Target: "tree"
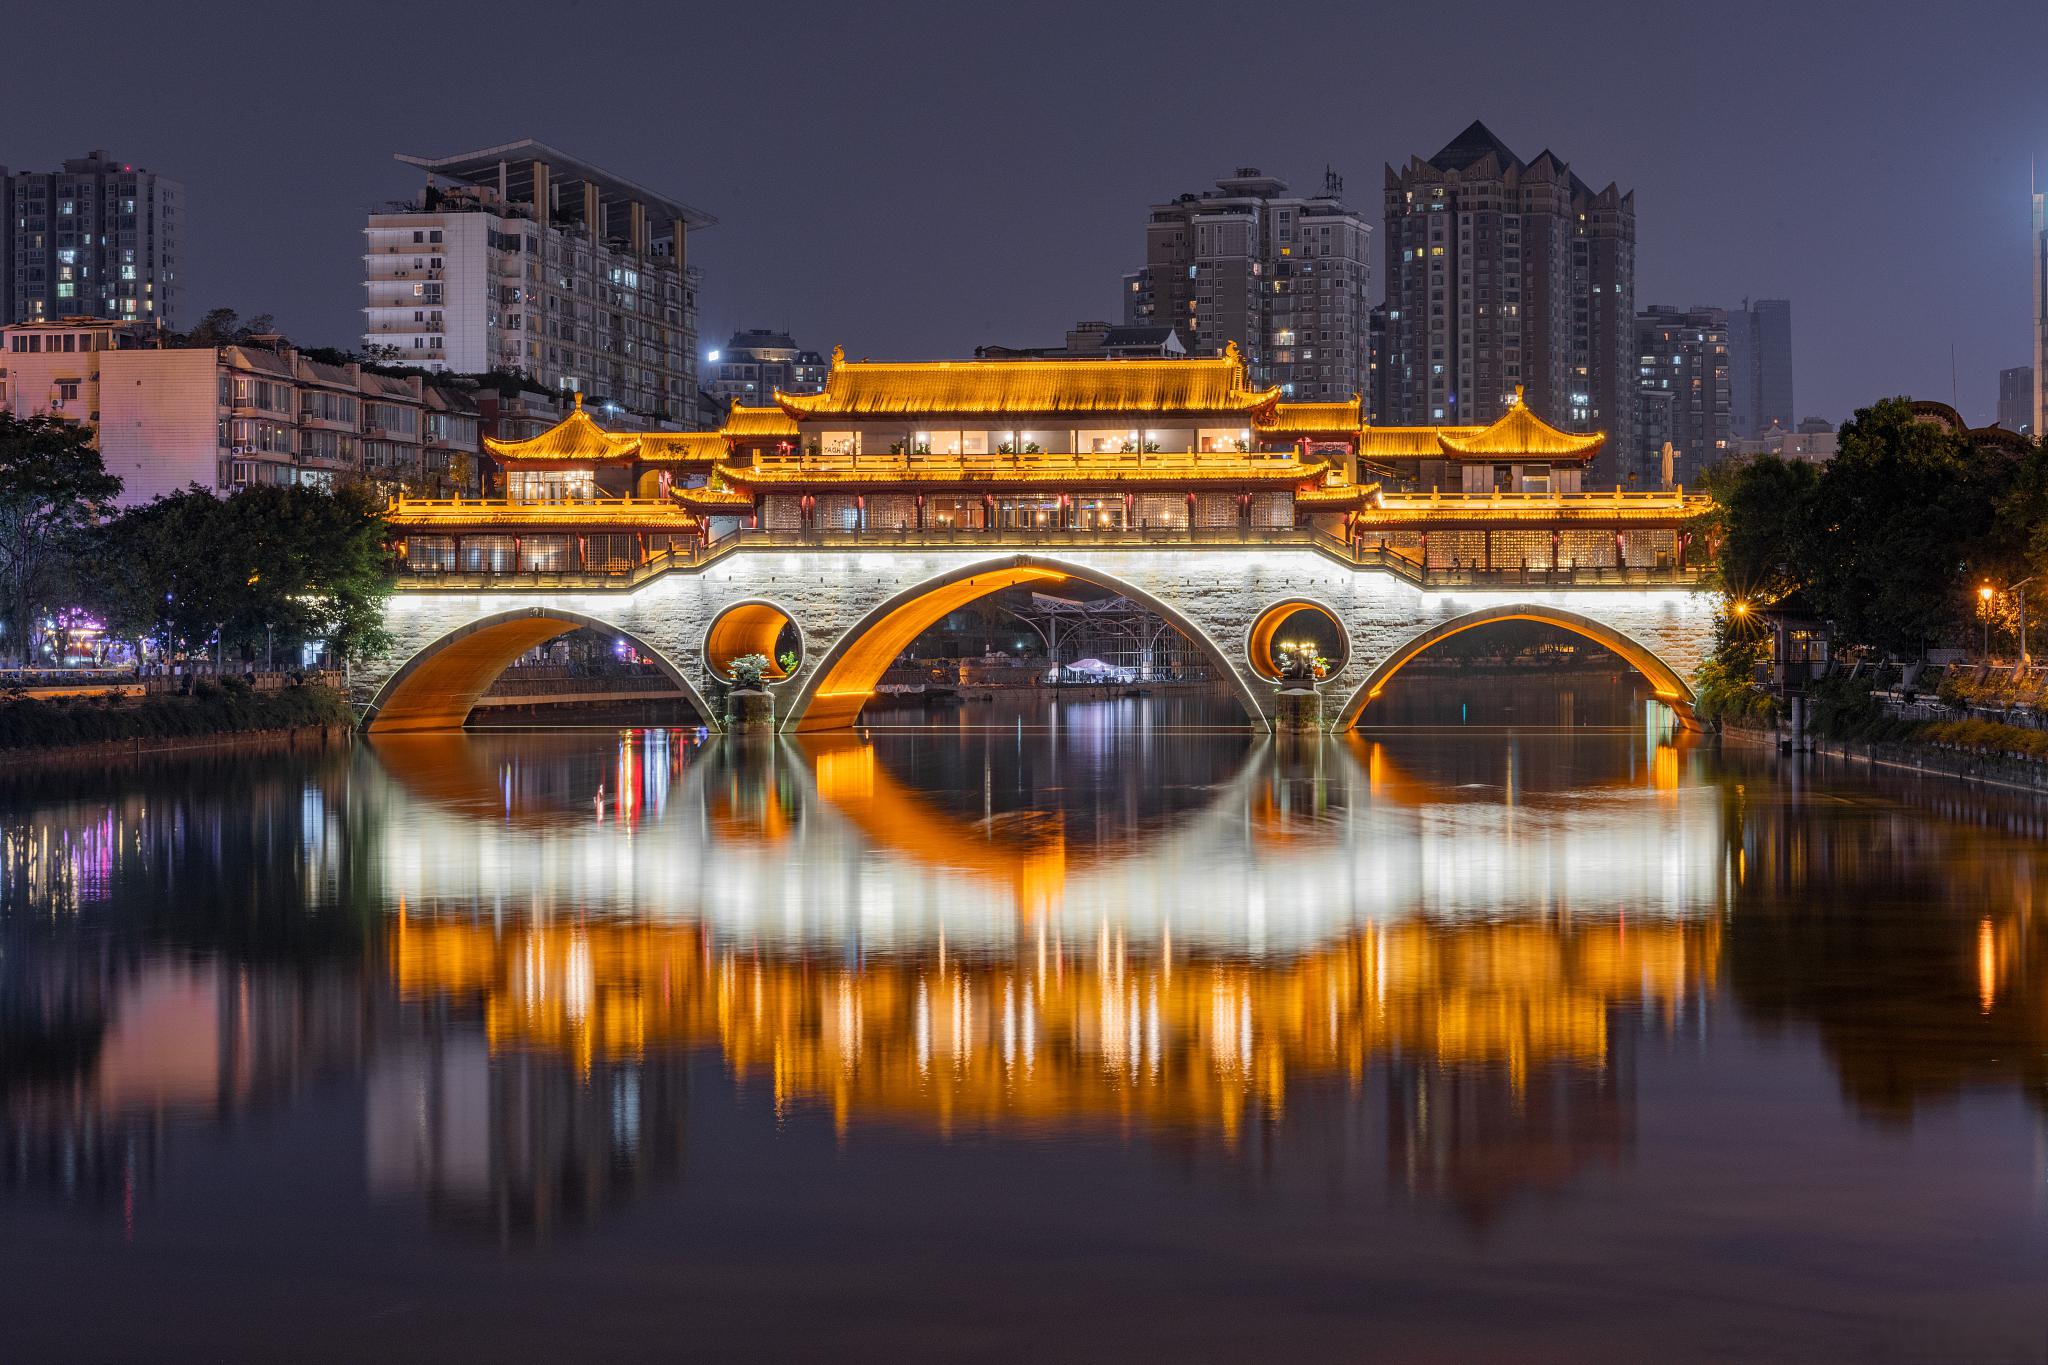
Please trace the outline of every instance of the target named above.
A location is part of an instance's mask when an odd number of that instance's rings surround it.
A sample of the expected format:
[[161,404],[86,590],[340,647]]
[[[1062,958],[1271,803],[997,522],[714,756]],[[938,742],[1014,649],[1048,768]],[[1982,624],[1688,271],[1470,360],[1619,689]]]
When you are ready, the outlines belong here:
[[272,335],[275,331],[274,316],[268,313],[256,315],[244,323],[236,310],[229,308],[216,308],[208,311],[192,329],[182,334],[167,334],[166,341],[175,347],[196,348],[244,344],[256,337]]
[[0,607],[4,607],[7,651],[25,665],[32,662],[36,618],[61,583],[71,573],[93,527],[111,513],[111,504],[122,488],[121,479],[107,472],[88,427],[47,416],[17,417],[0,412]]
[[1889,399],[1859,411],[1840,431],[1837,453],[1818,482],[1812,503],[1811,592],[1815,605],[1849,642],[1873,644],[1895,654],[1913,654],[1965,625],[1976,581],[2009,566],[2025,541],[2021,528],[2001,521],[2000,507],[2015,487],[2038,476],[2039,449],[2030,443],[1980,444],[1947,425],[1918,418],[1905,399]]
[[349,486],[332,493],[310,486],[265,486],[244,489],[223,500],[200,488],[190,488],[131,511],[105,528],[102,562],[119,568],[100,577],[95,601],[123,634],[150,636],[172,651],[204,652],[215,647],[251,660],[320,641],[347,657],[358,657],[386,643],[381,604],[392,587],[380,503],[368,490]]
[[1736,600],[1769,604],[1806,585],[1810,570],[1813,547],[1812,520],[1820,471],[1815,464],[1766,455],[1714,467],[1706,476],[1706,490],[1715,501],[1698,528],[1716,541],[1716,570],[1722,590]]

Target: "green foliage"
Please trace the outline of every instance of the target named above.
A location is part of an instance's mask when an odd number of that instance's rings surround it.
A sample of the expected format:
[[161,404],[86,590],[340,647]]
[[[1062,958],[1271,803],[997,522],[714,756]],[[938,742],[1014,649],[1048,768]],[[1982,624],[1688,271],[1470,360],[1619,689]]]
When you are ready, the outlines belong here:
[[766,655],[755,653],[739,656],[731,661],[727,670],[734,688],[740,690],[758,690],[764,687],[770,662]]
[[1718,466],[1706,475],[1706,488],[1715,504],[1696,529],[1712,536],[1719,546],[1715,567],[1723,590],[1735,600],[1771,603],[1806,585],[1814,546],[1811,533],[1814,498],[1821,474],[1817,465],[1765,454],[1749,460]]
[[1977,584],[2014,582],[2048,566],[2048,457],[2034,441],[1977,441],[1945,424],[1916,417],[1906,399],[1887,399],[1860,411],[1840,431],[1837,456],[1823,467],[1766,456],[1721,467],[1706,479],[1716,505],[1701,528],[1715,535],[1721,587],[1734,598],[1767,605],[1797,590],[1832,627],[1837,645],[1872,645],[1892,655],[1911,656],[1944,639],[1961,639],[1975,622]]
[[346,486],[333,493],[307,486],[258,486],[221,498],[195,487],[128,511],[105,526],[99,537],[91,599],[118,634],[154,638],[169,650],[205,653],[217,636],[224,647],[254,659],[269,645],[282,653],[321,639],[345,655],[358,656],[383,647],[382,605],[392,586],[379,504],[367,490]]
[[333,688],[312,684],[271,693],[254,693],[239,679],[227,678],[218,683],[200,681],[190,697],[158,696],[133,704],[112,704],[101,698],[0,700],[0,751],[138,739],[145,740],[320,726],[345,726],[353,723],[353,712],[345,696]]
[[777,662],[784,675],[792,675],[796,672],[799,662],[798,656],[793,651],[784,651],[779,656]]
[[2048,732],[1981,719],[1930,722],[1919,727],[1916,737],[1932,743],[1994,756],[2014,755],[2037,761],[2048,760]]
[[1717,618],[1715,645],[1701,664],[1696,680],[1696,710],[1704,721],[1730,720],[1763,723],[1776,718],[1776,700],[1756,682],[1758,668],[1764,661],[1762,633],[1747,621],[1740,622],[1724,614]]
[[27,663],[37,618],[69,576],[91,528],[108,514],[122,481],[107,472],[88,427],[46,416],[19,418],[0,411],[0,610],[4,610],[6,637],[0,648]]
[[2017,490],[2039,480],[2039,449],[2017,452],[1998,445],[1976,445],[1947,426],[1915,418],[1905,400],[1893,398],[1861,411],[1841,430],[1837,453],[1817,484],[1813,507],[1815,540],[1810,552],[1813,603],[1849,642],[1872,644],[1894,654],[1908,655],[1967,626],[1976,581],[2011,569],[2021,536],[2006,518],[2025,515],[2024,507],[2000,511]]

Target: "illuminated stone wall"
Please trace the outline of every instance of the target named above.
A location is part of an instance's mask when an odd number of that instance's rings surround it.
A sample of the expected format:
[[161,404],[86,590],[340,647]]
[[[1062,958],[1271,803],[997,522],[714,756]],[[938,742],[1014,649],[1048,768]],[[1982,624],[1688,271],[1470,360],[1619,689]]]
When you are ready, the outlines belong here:
[[[1333,717],[1375,668],[1418,634],[1466,614],[1505,607],[1552,608],[1600,623],[1638,642],[1687,679],[1711,644],[1711,598],[1676,589],[1553,590],[1418,588],[1379,569],[1354,569],[1310,548],[1131,548],[1099,550],[1063,547],[1028,562],[1090,578],[1111,589],[1132,591],[1177,614],[1204,638],[1268,717],[1273,685],[1252,674],[1246,656],[1246,633],[1263,609],[1292,596],[1319,600],[1342,621],[1351,639],[1351,657],[1326,688]],[[799,671],[777,687],[783,714],[798,701],[835,645],[882,604],[929,582],[1018,565],[1020,556],[967,550],[871,551],[793,551],[736,550],[695,573],[670,573],[629,592],[503,591],[449,593],[399,592],[386,610],[395,645],[389,654],[353,673],[353,698],[367,707],[404,663],[460,628],[510,612],[569,613],[614,627],[667,659],[692,685],[705,686],[704,644],[709,624],[722,608],[740,600],[763,599],[779,605],[802,630],[806,648]]]

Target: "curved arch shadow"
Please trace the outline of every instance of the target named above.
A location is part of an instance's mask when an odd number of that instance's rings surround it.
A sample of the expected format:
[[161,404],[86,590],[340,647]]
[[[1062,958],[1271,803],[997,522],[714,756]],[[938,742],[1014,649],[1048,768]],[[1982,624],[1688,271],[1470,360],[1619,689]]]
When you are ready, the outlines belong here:
[[1673,709],[1684,729],[1701,729],[1694,711],[1694,694],[1684,678],[1641,642],[1596,620],[1561,608],[1530,604],[1508,604],[1475,611],[1437,624],[1410,638],[1372,669],[1340,710],[1334,726],[1341,731],[1357,724],[1360,715],[1400,669],[1438,642],[1473,628],[1497,622],[1522,620],[1550,625],[1581,636],[1616,653],[1648,679],[1657,698]]
[[708,727],[718,724],[705,699],[671,660],[636,637],[604,621],[565,610],[535,607],[495,614],[459,627],[421,649],[387,679],[370,705],[361,728],[370,733],[459,729],[480,696],[506,667],[531,648],[580,628],[592,628],[625,637],[651,658]]
[[1098,570],[1039,556],[1021,554],[965,566],[901,591],[866,614],[837,640],[802,686],[785,719],[783,729],[804,732],[842,728],[852,725],[887,668],[918,635],[956,608],[1001,589],[1026,583],[1057,583],[1075,578],[1117,593],[1159,615],[1198,646],[1220,670],[1249,716],[1263,727],[1270,724],[1265,709],[1216,641],[1182,614],[1146,592]]

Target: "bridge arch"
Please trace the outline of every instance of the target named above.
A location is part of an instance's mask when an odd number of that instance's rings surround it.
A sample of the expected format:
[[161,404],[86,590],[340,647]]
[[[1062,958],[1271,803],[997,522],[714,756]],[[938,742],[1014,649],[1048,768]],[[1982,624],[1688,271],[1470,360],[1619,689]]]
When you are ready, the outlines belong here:
[[1120,578],[1081,564],[1021,553],[967,565],[904,589],[872,609],[838,638],[803,683],[784,721],[784,729],[806,732],[850,727],[889,666],[917,636],[958,607],[1005,588],[1030,583],[1057,584],[1074,578],[1115,593],[1156,613],[1193,642],[1216,665],[1249,716],[1262,726],[1269,723],[1264,708],[1228,655],[1210,634],[1178,610]]
[[606,621],[554,607],[530,607],[491,615],[460,626],[421,648],[381,685],[364,718],[363,729],[374,733],[459,729],[482,694],[513,661],[536,646],[580,628],[590,628],[631,639],[638,650],[649,657],[707,725],[716,725],[714,714],[699,691],[663,653]]
[[1692,691],[1684,677],[1640,641],[1604,623],[1561,607],[1540,604],[1510,603],[1478,610],[1440,622],[1410,637],[1372,668],[1339,712],[1335,727],[1341,731],[1356,725],[1362,712],[1402,668],[1438,642],[1474,628],[1503,621],[1530,621],[1563,629],[1602,646],[1620,656],[1648,680],[1657,698],[1672,708],[1685,728],[1698,728]]

